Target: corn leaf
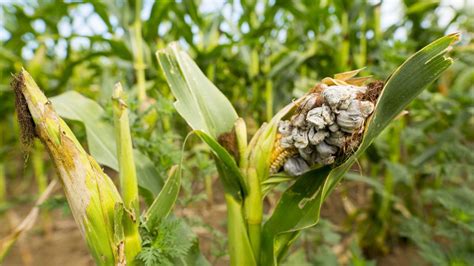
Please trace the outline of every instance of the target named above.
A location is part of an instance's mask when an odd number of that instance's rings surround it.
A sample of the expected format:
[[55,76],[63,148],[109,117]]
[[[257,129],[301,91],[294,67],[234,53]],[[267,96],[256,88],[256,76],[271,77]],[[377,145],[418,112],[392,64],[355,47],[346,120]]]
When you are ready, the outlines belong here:
[[[102,107],[92,100],[87,98],[75,91],[69,91],[50,99],[53,104],[55,109],[60,116],[66,119],[82,122],[85,126],[87,137],[87,141],[90,153],[100,164],[105,165],[117,171],[119,170],[117,161],[114,129],[112,125],[103,119],[106,114]],[[140,153],[138,150],[134,149],[135,166],[137,170],[138,182],[141,194],[148,199],[156,197],[160,191],[163,184],[163,181],[148,157]]]
[[231,265],[256,265],[246,230],[245,222],[242,215],[242,202],[246,187],[242,174],[234,158],[217,140],[221,134],[231,132],[238,117],[230,102],[206,77],[199,68],[187,54],[181,50],[177,44],[172,44],[167,48],[158,52],[157,57],[173,94],[176,98],[175,107],[179,113],[194,130],[186,139],[192,134],[198,135],[211,149],[215,157],[218,172],[224,186],[230,224],[228,224],[230,243],[229,249],[232,260]]
[[223,133],[231,131],[238,117],[236,112],[230,102],[220,91],[202,72],[193,60],[184,52],[180,48],[176,42],[164,49],[157,52],[157,58],[166,77],[171,90],[176,99],[175,108],[179,113],[194,130],[200,130],[213,137],[216,138]]
[[164,218],[168,216],[172,209],[177,199],[179,193],[181,182],[181,169],[174,165],[169,172],[169,176],[164,185],[161,191],[145,214],[146,226],[150,229],[156,228],[160,222]]
[[196,130],[194,133],[207,143],[216,157],[216,164],[221,173],[226,173],[218,175],[221,177],[226,193],[230,193],[237,199],[242,199],[242,193],[245,194],[246,192],[246,187],[244,179],[239,168],[236,163],[234,159],[225,148],[220,145],[217,141],[203,131]]
[[[85,126],[89,151],[98,162],[113,169],[118,169],[118,162],[116,156],[116,151],[114,139],[114,129],[103,120],[105,113],[101,106],[89,99],[74,91],[70,91],[51,98],[50,99],[55,109],[61,117],[71,120],[83,122]],[[110,141],[105,141],[104,136],[109,140]],[[112,138],[107,137],[112,135]]]
[[227,174],[220,176],[224,185],[224,189],[238,200],[242,199],[242,191],[245,191],[245,187],[244,180],[235,160],[224,147],[217,142],[217,137],[224,133],[231,131],[238,116],[230,102],[210,80],[208,80],[193,60],[184,52],[179,47],[175,42],[165,49],[157,52],[157,57],[163,71],[173,94],[176,98],[175,107],[179,113],[194,130],[193,133],[199,136],[202,140],[208,144],[216,158],[218,166]]
[[263,260],[263,265],[275,265],[286,249],[288,245],[297,235],[298,231],[316,224],[319,219],[321,204],[327,197],[355,161],[390,122],[425,88],[437,78],[445,70],[452,64],[452,59],[445,57],[451,44],[459,38],[459,34],[453,34],[441,38],[428,45],[406,60],[389,78],[378,101],[372,118],[369,122],[361,144],[356,152],[341,165],[329,171],[324,167],[304,174],[289,188],[283,194],[271,217],[264,225]]

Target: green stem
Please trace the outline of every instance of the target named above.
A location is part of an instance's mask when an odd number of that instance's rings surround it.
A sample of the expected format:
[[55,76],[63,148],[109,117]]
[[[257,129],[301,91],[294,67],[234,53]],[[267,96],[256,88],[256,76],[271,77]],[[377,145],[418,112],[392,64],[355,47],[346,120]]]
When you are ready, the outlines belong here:
[[267,79],[265,84],[266,108],[266,117],[267,121],[270,121],[272,119],[273,115],[273,83],[271,79]]
[[230,261],[230,265],[234,266],[238,266],[242,265],[249,266],[257,265],[252,250],[248,247],[250,247],[244,219],[242,213],[242,207],[241,203],[236,200],[233,196],[229,194],[225,194],[225,198],[227,206],[227,224],[229,248]]
[[[0,205],[1,205],[6,202],[6,180],[5,167],[4,163],[3,158],[0,158]],[[5,136],[5,132],[4,127],[5,129],[5,125],[4,123],[0,123],[0,146],[3,147],[5,140],[4,142]]]
[[342,38],[343,38],[340,50],[339,63],[340,69],[341,71],[346,70],[348,65],[349,59],[350,50],[349,33],[349,16],[347,12],[343,12],[341,19],[342,34]]
[[381,22],[381,4],[377,4],[374,8],[374,35],[375,43],[377,43],[377,44],[381,41],[382,37]]
[[134,259],[141,249],[140,238],[138,228],[139,224],[138,220],[139,210],[138,186],[134,161],[132,143],[130,132],[127,106],[123,99],[123,92],[121,84],[117,83],[114,89],[113,96],[113,105],[116,139],[117,155],[119,163],[119,173],[121,192],[125,208],[129,214],[124,216],[125,252],[128,265],[134,265]]
[[133,25],[133,34],[132,41],[134,44],[133,48],[134,50],[134,66],[137,80],[138,96],[138,100],[141,104],[146,100],[147,94],[146,96],[145,77],[145,71],[146,65],[144,64],[143,51],[142,28],[142,23],[140,14],[142,8],[142,4],[141,0],[135,0],[135,19]]
[[206,193],[208,200],[209,203],[212,203],[213,201],[213,195],[212,180],[212,176],[210,175],[206,175],[205,178],[205,187]]
[[[273,81],[269,78],[267,78],[265,82],[265,90],[266,110],[266,120],[269,121],[272,119],[273,115]],[[265,59],[262,69],[262,71],[264,75],[268,75],[270,73],[271,69],[271,63],[269,59]]]
[[250,241],[254,255],[256,260],[259,261],[260,256],[261,242],[261,226],[263,211],[263,202],[262,198],[261,191],[260,181],[254,168],[249,168],[247,175],[247,179],[249,191],[247,196],[245,199],[245,209]]
[[360,45],[360,49],[358,58],[357,67],[361,68],[365,67],[367,54],[367,41],[366,37],[367,21],[366,14],[365,10],[362,10],[361,17],[362,23],[361,30]]
[[250,168],[247,172],[248,164],[247,152],[248,146],[247,133],[245,121],[241,118],[238,118],[234,125],[240,159],[238,163],[242,173],[246,173],[246,185],[248,188],[249,193],[245,199],[244,207],[246,216],[249,238],[250,243],[255,260],[259,263],[261,240],[261,224],[263,212],[263,202],[261,192],[260,181],[258,178],[255,168]]

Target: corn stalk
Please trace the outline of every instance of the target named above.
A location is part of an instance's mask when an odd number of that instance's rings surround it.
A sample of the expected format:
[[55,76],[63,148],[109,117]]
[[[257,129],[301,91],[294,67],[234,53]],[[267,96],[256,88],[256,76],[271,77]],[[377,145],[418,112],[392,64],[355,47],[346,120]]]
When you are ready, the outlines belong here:
[[134,160],[131,135],[130,134],[128,112],[127,106],[123,98],[123,90],[121,84],[116,83],[113,93],[113,107],[115,124],[117,153],[119,164],[119,175],[121,192],[124,203],[124,209],[128,215],[125,215],[123,223],[125,240],[125,254],[129,265],[134,265],[133,260],[141,249],[139,230],[139,220],[138,218],[140,213],[139,208],[138,185]]
[[142,26],[141,16],[142,4],[142,0],[135,0],[135,10],[134,21],[132,27],[132,38],[134,61],[134,66],[137,82],[138,96],[138,100],[142,105],[147,97],[146,91],[145,76],[145,70],[146,66],[144,62],[143,49]]

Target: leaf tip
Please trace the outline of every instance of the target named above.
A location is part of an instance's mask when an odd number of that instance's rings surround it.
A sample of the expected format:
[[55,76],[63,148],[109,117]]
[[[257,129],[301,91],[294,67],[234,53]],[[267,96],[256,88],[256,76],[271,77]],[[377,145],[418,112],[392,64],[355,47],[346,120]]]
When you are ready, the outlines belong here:
[[461,37],[462,37],[462,33],[460,32],[455,32],[448,35],[448,36],[452,39],[451,44],[453,44],[459,41],[460,41]]

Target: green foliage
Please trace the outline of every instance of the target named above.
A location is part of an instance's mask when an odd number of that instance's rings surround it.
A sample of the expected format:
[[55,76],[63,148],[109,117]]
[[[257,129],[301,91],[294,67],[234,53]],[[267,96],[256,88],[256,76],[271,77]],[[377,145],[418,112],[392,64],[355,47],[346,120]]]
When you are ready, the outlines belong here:
[[471,236],[474,232],[474,212],[471,207],[474,203],[474,197],[471,190],[465,187],[455,187],[442,190],[440,189],[426,190],[421,196],[422,203],[432,205],[433,211],[436,215],[444,215],[446,219],[436,219],[426,222],[417,217],[405,219],[401,222],[400,234],[413,241],[415,245],[419,247],[421,256],[427,261],[433,264],[444,265],[468,265],[474,258],[474,241]]
[[49,198],[44,202],[44,203],[40,205],[40,208],[50,211],[56,209],[60,209],[63,216],[71,215],[71,211],[67,203],[67,201],[65,197],[61,196],[54,196]]
[[301,248],[297,249],[286,258],[282,263],[282,265],[333,265],[338,265],[337,255],[331,249],[341,241],[341,235],[334,231],[333,225],[327,220],[321,219],[317,227],[315,227],[303,232],[300,239],[295,244],[296,248],[302,245],[310,245],[314,251],[307,254],[302,252]]
[[138,254],[136,259],[143,265],[147,266],[160,265],[179,265],[183,264],[184,258],[189,252],[192,246],[195,244],[196,238],[189,228],[184,225],[182,221],[175,218],[167,218],[162,220],[156,227],[149,228],[143,224],[140,228],[142,237],[142,243],[143,247],[142,252]]
[[[362,142],[355,153],[342,164],[333,169],[322,168],[311,171],[301,177],[285,192],[271,217],[264,226],[264,254],[271,254],[275,264],[287,248],[288,243],[296,237],[296,232],[310,226],[314,225],[318,222],[320,210],[322,203],[361,153],[365,150],[374,139],[412,99],[443,72],[452,63],[452,59],[444,57],[448,48],[459,36],[451,35],[439,39],[421,50],[411,57],[394,72],[384,86],[382,93],[378,101],[373,115],[364,133]],[[298,212],[284,219],[289,211]],[[271,258],[264,258],[269,265]],[[286,235],[277,236],[286,232]]]
[[231,130],[237,118],[237,115],[230,102],[219,90],[200,70],[194,61],[184,52],[179,48],[178,44],[174,43],[169,45],[167,49],[158,52],[157,56],[167,79],[174,96],[176,97],[175,108],[191,127],[196,130],[201,130],[205,133],[215,138]]
[[[453,34],[437,40],[425,47],[407,60],[392,74],[386,83],[379,98],[372,118],[367,127],[361,144],[357,151],[341,165],[332,170],[328,166],[310,172],[297,180],[283,195],[270,219],[265,223],[263,231],[263,264],[275,264],[285,252],[300,230],[313,225],[317,223],[322,203],[361,153],[371,144],[374,139],[403,108],[452,64],[452,60],[445,57],[449,46],[459,38],[458,34]],[[200,96],[210,92],[221,95],[214,86],[204,86],[210,82],[203,77],[204,87],[200,87],[198,83],[188,83],[184,81],[197,81],[192,76],[202,74],[197,67],[190,73],[182,66],[178,69],[178,57],[186,55],[174,46],[170,47],[168,52],[162,52],[162,56],[158,57],[167,76],[170,86],[178,100],[186,101],[187,105],[176,106],[183,117],[195,128],[202,128],[208,132],[214,132],[208,128],[216,128],[215,119],[208,114],[208,108],[212,108],[213,104],[204,106]],[[229,181],[236,180],[241,175],[231,175],[222,167],[226,164],[235,166],[236,172],[239,173],[235,162],[225,150],[210,135],[202,134],[201,138],[209,144],[218,154],[217,166],[225,187],[229,189]],[[265,163],[255,166],[256,173],[262,172],[262,169],[268,169]],[[228,201],[229,214],[233,214],[234,203]],[[226,193],[234,194],[239,185]],[[195,116],[192,120],[190,115],[203,114],[204,118]],[[241,220],[238,216],[234,215],[228,219]],[[231,257],[238,255],[232,252],[233,247],[231,242]],[[227,102],[218,100],[216,106]],[[236,240],[232,235],[235,231],[229,230],[231,237]],[[246,187],[245,183],[240,181],[241,187]],[[256,154],[264,151],[257,149]],[[250,181],[249,171],[246,177]],[[254,252],[261,252],[258,247]],[[234,109],[227,107],[224,111]],[[274,137],[269,139],[272,144]],[[265,137],[266,133],[260,133]],[[249,189],[261,189],[254,187]],[[271,133],[271,123],[269,127]]]
[[[99,163],[106,165],[117,171],[118,171],[117,155],[116,151],[114,130],[112,125],[103,119],[105,112],[100,105],[76,92],[71,91],[52,98],[51,101],[55,107],[59,115],[67,119],[83,122],[86,128],[88,145],[91,155],[99,161]],[[149,159],[137,150],[134,150],[135,165],[137,170],[138,183],[145,197],[152,198],[157,195],[161,188],[163,182],[160,176],[153,166]]]
[[[148,176],[164,178],[171,167],[180,163],[182,144],[189,130],[173,109],[173,98],[153,52],[176,40],[190,55],[203,72],[233,104],[239,115],[245,119],[249,136],[257,131],[259,124],[270,119],[272,112],[287,104],[291,97],[299,97],[323,77],[339,72],[366,66],[364,72],[380,79],[387,78],[391,71],[417,50],[441,36],[458,30],[464,33],[462,43],[451,52],[456,62],[433,85],[419,95],[408,108],[409,114],[385,130],[359,159],[355,168],[361,170],[361,174],[349,173],[346,184],[339,189],[350,196],[353,182],[359,182],[365,189],[358,191],[367,202],[355,202],[356,212],[332,221],[346,234],[356,236],[360,257],[379,259],[402,245],[415,245],[417,241],[407,242],[399,230],[409,215],[420,222],[417,226],[425,237],[445,249],[444,238],[438,237],[441,220],[464,219],[464,206],[452,207],[463,211],[453,214],[435,198],[428,200],[426,191],[435,192],[444,197],[460,186],[473,191],[474,172],[472,119],[474,100],[474,54],[472,49],[473,15],[470,1],[464,1],[464,6],[436,1],[402,1],[397,8],[401,16],[390,25],[383,11],[392,1],[253,1],[218,1],[209,6],[206,1],[109,1],[75,2],[41,1],[11,2],[1,5],[0,86],[0,122],[1,132],[0,159],[5,166],[7,201],[1,206],[2,212],[34,200],[30,192],[32,168],[26,164],[17,139],[18,133],[13,114],[13,96],[8,86],[10,75],[25,66],[48,96],[73,90],[100,104],[106,112],[96,118],[97,123],[111,123],[110,98],[114,82],[121,81],[128,89],[133,145],[141,152],[134,154]],[[199,139],[190,138],[183,156],[183,172],[182,189],[177,204],[185,209],[205,199],[201,184],[204,177],[213,177],[217,174],[208,149]],[[141,6],[145,85],[149,98],[143,111],[137,99],[136,49],[132,40],[137,35],[132,25]],[[211,250],[207,256],[212,260],[226,260],[222,250],[225,240],[220,231],[207,227],[206,234],[212,235]],[[68,121],[80,142],[91,151],[98,146],[90,143],[92,138],[82,122]],[[141,188],[140,193],[150,204],[159,191],[160,185],[141,183],[141,187],[158,188],[152,193]],[[449,247],[449,254],[462,253],[468,246],[464,240]],[[215,203],[208,208],[218,208],[221,202],[220,189],[215,190]],[[366,234],[364,228],[382,228],[373,236]],[[45,173],[53,177],[50,162],[45,161]],[[306,254],[312,254],[315,248],[300,246]],[[280,184],[276,189],[282,192],[288,188],[288,184]],[[471,238],[473,234],[463,229],[462,237]],[[261,185],[269,192],[276,184]],[[370,251],[383,248],[376,256]],[[206,220],[192,226],[201,228]],[[274,199],[272,192],[264,194]],[[309,235],[318,233],[310,229]],[[276,181],[274,177],[264,182]],[[107,159],[100,164],[107,165]]]

